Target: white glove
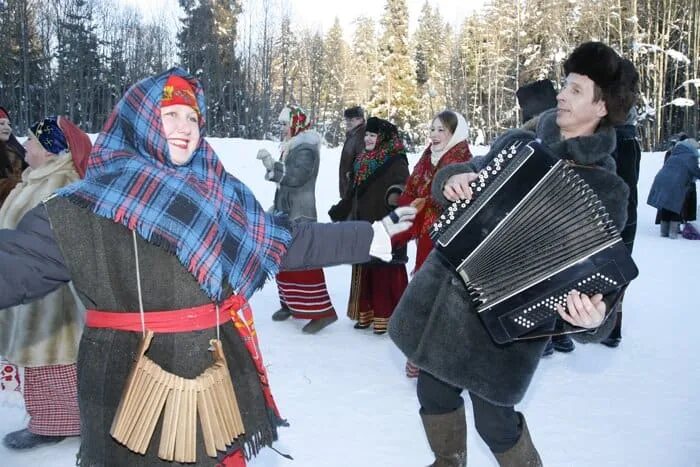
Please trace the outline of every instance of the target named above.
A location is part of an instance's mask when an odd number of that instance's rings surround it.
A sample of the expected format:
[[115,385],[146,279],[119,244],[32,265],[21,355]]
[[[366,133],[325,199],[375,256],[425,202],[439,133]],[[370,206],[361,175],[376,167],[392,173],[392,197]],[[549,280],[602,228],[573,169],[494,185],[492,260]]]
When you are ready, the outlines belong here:
[[386,231],[390,237],[410,229],[417,212],[416,208],[412,206],[403,206],[395,209],[382,219],[382,223]]
[[369,252],[371,256],[375,257],[387,262],[392,261],[392,246],[390,237],[407,230],[410,228],[417,212],[416,208],[412,206],[407,206],[403,207],[398,207],[380,221],[376,221],[372,225],[374,233]]
[[274,161],[270,152],[263,148],[258,151],[256,158],[262,161],[263,164],[268,171],[272,170],[274,166]]

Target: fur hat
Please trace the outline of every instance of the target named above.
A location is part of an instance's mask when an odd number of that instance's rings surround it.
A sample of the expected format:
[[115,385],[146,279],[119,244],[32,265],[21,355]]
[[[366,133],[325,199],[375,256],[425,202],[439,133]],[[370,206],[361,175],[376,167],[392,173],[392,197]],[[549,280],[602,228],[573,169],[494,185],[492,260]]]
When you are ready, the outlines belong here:
[[632,62],[621,57],[610,47],[600,42],[587,42],[580,45],[572,52],[564,63],[564,69],[565,75],[575,73],[587,76],[597,85],[603,96],[596,96],[597,99],[602,98],[605,102],[608,115],[602,119],[602,123],[610,125],[616,125],[624,123],[629,109],[635,102],[638,89],[639,76]]
[[398,131],[397,127],[388,121],[377,117],[370,117],[367,121],[365,131],[368,132],[377,134],[387,136],[391,135],[393,133],[397,133]]
[[345,119],[359,118],[364,119],[364,110],[359,106],[355,106],[345,109],[343,115]]
[[556,98],[557,94],[551,81],[549,80],[539,80],[522,86],[516,91],[516,95],[523,114],[522,120],[523,124],[544,111],[557,106],[557,102]]

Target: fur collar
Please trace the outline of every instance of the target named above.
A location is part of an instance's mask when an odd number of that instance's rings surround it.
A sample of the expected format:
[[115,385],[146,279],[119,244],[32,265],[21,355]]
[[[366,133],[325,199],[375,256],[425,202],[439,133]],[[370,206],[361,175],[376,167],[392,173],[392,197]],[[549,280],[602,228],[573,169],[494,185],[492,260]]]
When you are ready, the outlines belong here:
[[316,146],[320,145],[320,137],[319,133],[313,130],[307,130],[300,133],[284,143],[288,151],[291,150],[297,146],[304,144],[307,144]]
[[562,140],[560,129],[556,123],[556,109],[550,109],[540,115],[536,131],[536,135],[558,158],[571,160],[582,165],[593,165],[602,167],[615,173],[616,165],[612,155],[616,148],[616,139],[614,127],[600,127],[593,135],[578,137]]

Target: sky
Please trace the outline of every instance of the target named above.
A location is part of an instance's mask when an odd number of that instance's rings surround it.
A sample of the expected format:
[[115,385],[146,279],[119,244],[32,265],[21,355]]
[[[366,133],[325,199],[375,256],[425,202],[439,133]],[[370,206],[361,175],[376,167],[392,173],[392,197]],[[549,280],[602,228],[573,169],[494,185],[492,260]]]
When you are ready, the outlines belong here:
[[[615,350],[599,344],[578,345],[572,354],[557,353],[542,360],[525,397],[517,409],[525,413],[533,439],[546,467],[700,467],[700,397],[700,352],[698,300],[698,264],[700,241],[661,238],[654,220],[656,210],[644,204],[652,181],[663,162],[663,153],[643,153],[640,170],[638,224],[633,258],[641,271],[625,295],[622,344]],[[340,319],[314,336],[300,332],[306,320],[271,321],[270,315],[280,307],[275,282],[271,280],[251,301],[264,361],[277,404],[291,426],[280,429],[276,448],[295,457],[292,462],[265,448],[248,467],[419,467],[434,461],[419,419],[415,380],[404,377],[405,358],[387,335],[375,336],[371,330],[356,330],[345,315],[351,271],[349,265],[324,269],[329,292]],[[263,179],[264,169],[254,155],[263,147],[276,154],[278,142],[212,138],[208,139],[227,169],[249,186],[264,207],[271,206],[275,185]],[[0,464],[4,467],[74,467],[79,440],[72,438],[50,446],[24,452],[10,451],[0,444]],[[328,222],[327,209],[337,201],[337,178],[340,148],[323,148],[316,190],[319,221]],[[27,422],[20,393],[0,391],[0,440],[6,433],[24,428]],[[473,426],[470,401],[466,396],[469,467],[494,467],[498,465]],[[415,249],[413,242],[409,247],[409,268],[414,267]],[[485,147],[471,147],[473,154],[484,154]],[[415,164],[419,155],[411,154],[408,163]]]
[[[358,16],[369,16],[379,19],[383,13],[385,2],[381,0],[265,0],[271,2],[277,12],[290,12],[295,22],[312,27],[317,27],[325,32],[330,28],[337,16],[345,33],[353,29],[352,23]],[[443,17],[449,20],[453,25],[458,26],[467,15],[483,6],[486,0],[427,0],[433,6],[439,5],[439,9]],[[158,16],[163,13],[172,13],[178,9],[177,0],[116,0],[126,4],[135,6],[141,10],[146,17]],[[406,0],[409,11],[409,24],[411,31],[415,29],[420,12],[426,0]],[[247,1],[243,0],[244,13],[258,9],[263,5],[263,0]]]

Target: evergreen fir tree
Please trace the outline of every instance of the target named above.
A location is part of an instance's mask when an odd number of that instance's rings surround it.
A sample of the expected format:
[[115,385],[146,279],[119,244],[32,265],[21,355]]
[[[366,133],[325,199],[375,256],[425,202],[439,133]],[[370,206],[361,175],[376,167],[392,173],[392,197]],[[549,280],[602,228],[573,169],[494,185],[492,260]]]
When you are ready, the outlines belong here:
[[390,120],[402,130],[409,133],[418,122],[419,101],[417,95],[415,67],[408,44],[408,12],[405,0],[387,0],[382,20],[383,32],[379,50],[379,68],[374,86],[374,96],[368,107],[372,114]]

